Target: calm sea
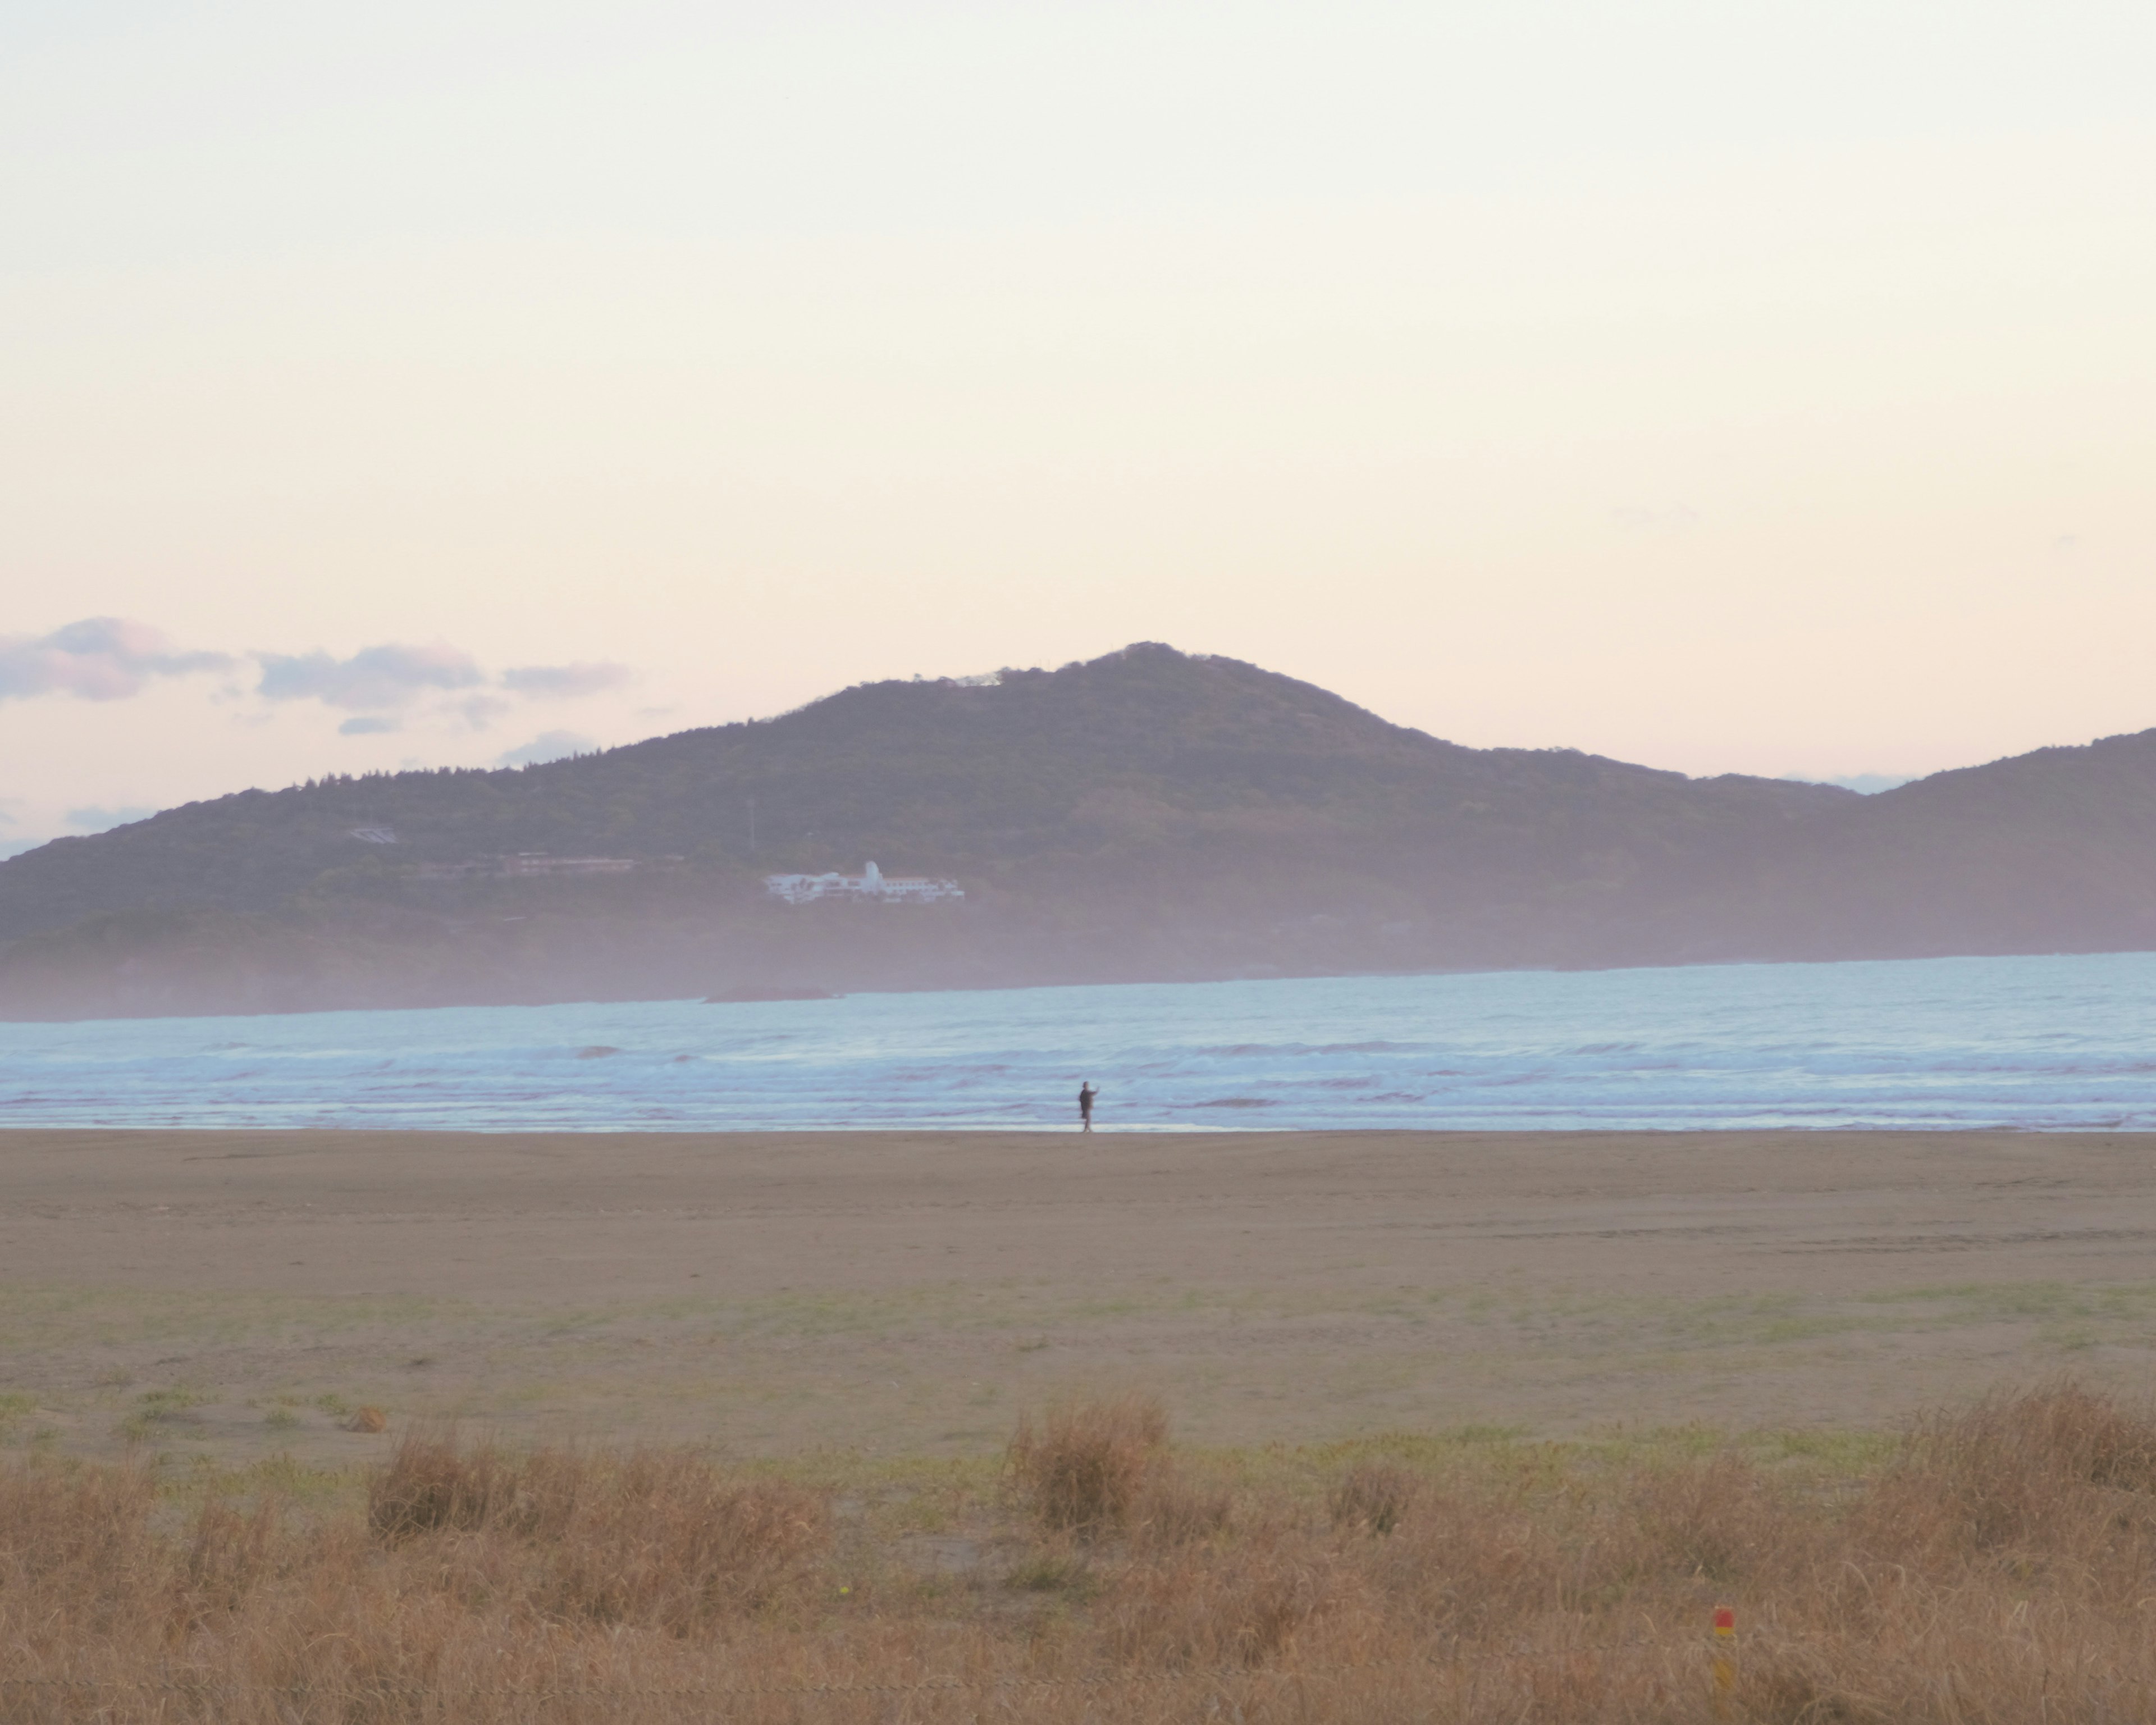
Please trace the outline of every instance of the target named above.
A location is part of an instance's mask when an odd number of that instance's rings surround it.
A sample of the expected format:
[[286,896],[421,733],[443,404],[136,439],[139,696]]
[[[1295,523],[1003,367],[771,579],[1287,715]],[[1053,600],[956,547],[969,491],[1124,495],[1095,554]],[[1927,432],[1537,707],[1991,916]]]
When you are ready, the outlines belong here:
[[12,1125],[638,1129],[1034,1127],[1071,1124],[1081,1079],[1101,1088],[1100,1124],[1112,1128],[1916,1127],[2156,1127],[2156,953],[1051,988],[989,992],[860,995],[834,1001],[714,1005],[673,1002],[0,1025],[0,1117]]

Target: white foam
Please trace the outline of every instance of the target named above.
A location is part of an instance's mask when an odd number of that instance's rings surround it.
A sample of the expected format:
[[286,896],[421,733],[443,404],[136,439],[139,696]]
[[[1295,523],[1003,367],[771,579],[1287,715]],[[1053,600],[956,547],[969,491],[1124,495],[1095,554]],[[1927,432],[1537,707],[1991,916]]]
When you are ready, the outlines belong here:
[[[714,1005],[675,1002],[0,1025],[0,1118],[22,1126],[300,1126],[598,1129],[1074,1126],[1079,1081],[1101,1086],[1100,1125],[1111,1128],[1949,1127],[2156,1129],[2156,954],[1082,987]],[[597,1045],[621,1050],[603,1060],[578,1058]]]

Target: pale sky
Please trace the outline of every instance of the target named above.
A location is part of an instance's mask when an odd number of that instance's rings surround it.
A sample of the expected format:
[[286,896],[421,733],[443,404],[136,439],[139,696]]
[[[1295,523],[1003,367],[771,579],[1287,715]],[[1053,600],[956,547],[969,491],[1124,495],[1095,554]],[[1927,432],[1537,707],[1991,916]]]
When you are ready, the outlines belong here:
[[859,680],[1064,663],[1141,639],[1255,660],[1462,743],[1574,747],[1692,773],[1912,773],[2156,724],[2156,14],[2146,0],[1885,0],[1071,4],[295,4],[0,0],[0,851],[135,810],[338,770],[496,762],[783,710]]

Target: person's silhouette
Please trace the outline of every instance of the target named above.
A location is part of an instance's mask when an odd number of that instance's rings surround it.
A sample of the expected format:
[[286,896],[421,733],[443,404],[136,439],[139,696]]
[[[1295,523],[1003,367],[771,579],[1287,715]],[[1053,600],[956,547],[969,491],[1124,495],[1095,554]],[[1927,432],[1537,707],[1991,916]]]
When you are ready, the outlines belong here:
[[1092,1113],[1095,1098],[1098,1092],[1087,1081],[1083,1082],[1077,1099],[1081,1118],[1081,1130],[1088,1134],[1093,1131]]

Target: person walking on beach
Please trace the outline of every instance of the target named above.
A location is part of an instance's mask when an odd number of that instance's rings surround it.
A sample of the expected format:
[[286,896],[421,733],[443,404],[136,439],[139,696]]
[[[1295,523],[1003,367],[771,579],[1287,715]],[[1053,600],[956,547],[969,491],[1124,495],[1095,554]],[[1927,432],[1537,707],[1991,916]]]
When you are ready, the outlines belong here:
[[1096,1091],[1089,1081],[1082,1081],[1078,1097],[1082,1132],[1092,1132],[1092,1111]]

